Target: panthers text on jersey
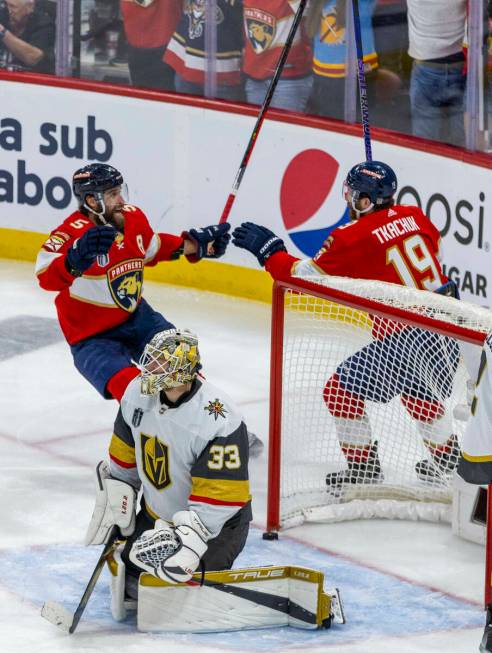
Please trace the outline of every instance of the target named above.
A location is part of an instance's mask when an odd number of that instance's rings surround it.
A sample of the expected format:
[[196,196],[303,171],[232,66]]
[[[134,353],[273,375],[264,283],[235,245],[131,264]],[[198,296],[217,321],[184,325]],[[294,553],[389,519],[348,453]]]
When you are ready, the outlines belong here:
[[142,488],[146,511],[154,519],[160,518],[171,522],[176,511],[193,509],[213,536],[218,534],[227,520],[250,502],[248,471],[249,450],[247,429],[242,417],[233,403],[222,391],[203,379],[195,379],[191,391],[174,404],[166,403],[165,396],[143,397],[140,392],[140,378],[130,383],[123,397],[116,421],[109,451],[112,476]]
[[65,257],[68,250],[79,237],[95,225],[92,221],[79,211],[75,212],[50,234],[39,252],[36,263],[36,272],[41,288],[58,292],[55,302],[61,328],[68,342],[72,344],[125,322],[138,305],[141,299],[144,266],[154,266],[157,262],[179,258],[183,245],[183,238],[174,235],[154,233],[144,213],[137,207],[126,205],[122,212],[125,218],[124,233],[118,234],[107,255],[98,256],[92,266],[79,277],[75,277],[65,268]]

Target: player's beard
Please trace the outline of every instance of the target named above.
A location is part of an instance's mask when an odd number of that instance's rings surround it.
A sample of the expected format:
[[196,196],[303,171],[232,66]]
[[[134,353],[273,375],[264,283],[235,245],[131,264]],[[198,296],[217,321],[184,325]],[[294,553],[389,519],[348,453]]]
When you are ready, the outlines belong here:
[[350,207],[349,210],[349,217],[351,221],[357,221],[361,217],[354,209]]
[[124,225],[125,219],[123,213],[122,215],[122,210],[123,206],[119,207],[116,207],[109,212],[110,213],[106,212],[104,216],[107,223],[114,227],[118,232],[123,233],[124,229]]

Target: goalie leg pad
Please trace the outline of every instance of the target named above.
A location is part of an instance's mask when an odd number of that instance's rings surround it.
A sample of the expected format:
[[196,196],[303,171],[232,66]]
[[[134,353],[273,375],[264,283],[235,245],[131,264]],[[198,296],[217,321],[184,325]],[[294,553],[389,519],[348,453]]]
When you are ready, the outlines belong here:
[[115,550],[107,562],[110,573],[111,605],[111,611],[113,618],[117,621],[122,621],[126,618],[128,610],[136,610],[137,605],[136,600],[133,600],[128,597],[125,590],[126,584],[126,571],[125,564],[121,557],[123,551],[126,543],[121,543]]
[[[323,592],[323,573],[300,567],[263,567],[217,572],[207,572],[204,577],[204,585],[200,585],[201,577],[197,573],[190,584],[172,585],[143,573],[140,578],[137,624],[140,631],[147,632],[220,632],[249,629],[276,627],[288,625],[308,629],[324,628],[332,622],[340,623],[344,621],[338,590],[331,590],[327,593]],[[337,601],[336,614],[332,611],[332,596]]]
[[486,539],[486,510],[487,486],[481,486],[468,483],[456,473],[453,478],[452,527],[453,534],[466,540],[474,542],[478,544],[485,545]]

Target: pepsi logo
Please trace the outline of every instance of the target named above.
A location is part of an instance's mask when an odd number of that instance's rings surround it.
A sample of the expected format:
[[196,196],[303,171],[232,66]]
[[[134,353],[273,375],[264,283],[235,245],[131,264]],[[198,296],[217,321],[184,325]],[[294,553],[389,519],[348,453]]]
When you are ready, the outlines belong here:
[[[321,208],[331,193],[339,170],[339,163],[335,158],[323,150],[315,149],[309,149],[301,152],[294,157],[287,166],[282,179],[280,191],[280,206],[283,223],[293,244],[306,256],[313,257],[334,229],[350,220],[347,207],[337,221],[322,228],[308,230],[299,228],[311,219]],[[328,214],[326,220],[331,220]]]

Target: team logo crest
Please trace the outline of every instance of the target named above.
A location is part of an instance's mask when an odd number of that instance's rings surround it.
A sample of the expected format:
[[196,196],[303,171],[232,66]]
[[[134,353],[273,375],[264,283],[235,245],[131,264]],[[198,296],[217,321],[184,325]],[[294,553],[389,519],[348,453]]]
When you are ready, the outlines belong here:
[[244,8],[245,23],[246,33],[253,49],[256,54],[260,54],[270,47],[274,38],[276,29],[276,22],[274,16],[260,10],[251,8]]
[[143,260],[139,259],[133,259],[116,264],[107,271],[108,284],[113,298],[118,307],[129,312],[133,312],[137,307],[141,295],[143,282]]
[[158,490],[162,490],[169,486],[171,482],[169,471],[169,454],[168,447],[155,436],[148,436],[142,432],[141,439],[142,461],[144,473],[153,486]]
[[[190,39],[198,39],[202,38],[204,30],[204,22],[206,17],[207,5],[207,0],[185,0],[184,9],[185,14],[188,18],[188,33]],[[217,25],[223,22],[224,18],[224,14],[219,6],[215,6],[215,12],[214,23]]]
[[213,401],[209,401],[208,405],[204,407],[204,410],[208,411],[208,414],[214,417],[216,422],[219,416],[225,418],[225,415],[228,411],[224,408],[224,404],[220,402],[221,401],[217,398]]

